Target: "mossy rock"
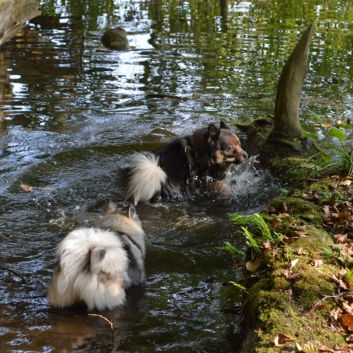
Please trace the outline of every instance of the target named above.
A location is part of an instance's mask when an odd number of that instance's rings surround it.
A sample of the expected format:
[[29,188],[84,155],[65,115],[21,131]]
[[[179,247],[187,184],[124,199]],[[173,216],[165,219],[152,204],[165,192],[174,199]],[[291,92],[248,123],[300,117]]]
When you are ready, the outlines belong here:
[[123,28],[119,27],[118,27],[114,29],[109,29],[105,32],[101,38],[101,41],[104,46],[109,49],[114,50],[121,51],[125,51],[129,49],[128,41],[127,37],[126,32]]

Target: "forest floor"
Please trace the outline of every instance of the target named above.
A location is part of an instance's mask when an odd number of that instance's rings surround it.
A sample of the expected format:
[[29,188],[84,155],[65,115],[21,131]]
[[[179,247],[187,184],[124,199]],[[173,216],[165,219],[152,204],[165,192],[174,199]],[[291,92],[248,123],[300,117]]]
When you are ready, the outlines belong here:
[[[353,352],[353,181],[353,177],[340,174],[319,175],[310,171],[313,166],[307,163],[304,156],[283,158],[280,163],[287,167],[274,169],[281,170],[283,179],[292,181],[294,186],[281,197],[275,198],[261,216],[267,224],[271,234],[270,240],[254,225],[248,224],[247,229],[260,239],[261,251],[257,254],[249,248],[249,261],[242,264],[234,264],[234,268],[243,269],[243,280],[238,284],[245,288],[241,325],[243,333],[240,351],[264,353],[279,352],[333,352]],[[298,177],[300,173],[305,176]]]

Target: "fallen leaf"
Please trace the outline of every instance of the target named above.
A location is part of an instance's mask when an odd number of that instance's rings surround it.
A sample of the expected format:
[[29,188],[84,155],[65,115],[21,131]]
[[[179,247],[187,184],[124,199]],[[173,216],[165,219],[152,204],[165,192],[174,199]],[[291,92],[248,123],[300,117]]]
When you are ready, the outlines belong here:
[[[343,246],[340,250],[340,257],[342,257],[348,264],[352,264],[353,262],[353,251],[345,246]],[[333,249],[333,244],[332,247]]]
[[349,179],[346,179],[342,181],[341,180],[340,185],[349,186],[351,185],[353,181]]
[[324,207],[323,205],[324,216],[323,214],[324,219],[329,219],[331,214],[329,206],[325,205]]
[[286,202],[283,202],[282,207],[282,209],[284,213],[288,212],[288,207]]
[[346,312],[346,314],[348,314],[352,315],[353,313],[353,309],[349,304],[349,303],[345,301],[345,300],[341,298],[341,304],[343,308]]
[[282,270],[282,272],[286,279],[288,279],[288,280],[296,278],[298,275],[299,274],[293,271],[287,270]]
[[295,188],[294,187],[290,189],[287,194],[286,197],[291,197],[295,192]]
[[287,342],[291,341],[295,341],[296,339],[297,338],[286,335],[282,333],[279,333],[274,340],[274,343],[276,347],[280,347],[285,346]]
[[345,315],[340,316],[338,320],[344,324],[347,328],[349,331],[353,331],[353,315],[351,314],[345,314]]
[[319,267],[324,264],[323,260],[319,259],[315,260],[314,259],[311,263],[312,266],[317,267]]
[[349,234],[337,234],[335,235],[334,236],[335,240],[336,238],[336,243],[345,243],[347,240],[347,235]]
[[330,317],[334,319],[336,321],[337,321],[339,316],[342,312],[341,308],[337,307],[330,311]]
[[304,248],[300,248],[298,250],[298,254],[300,255],[304,255],[308,253],[304,250],[302,249]]
[[267,239],[263,244],[264,249],[271,249],[272,245],[271,244]]
[[282,241],[287,244],[293,244],[295,241],[295,239],[291,238],[283,238]]
[[261,258],[259,257],[253,260],[254,261],[249,261],[246,263],[246,267],[248,271],[253,272],[255,272],[257,270],[261,263]]
[[278,224],[282,223],[281,219],[277,218],[273,218],[270,223],[271,225],[271,227],[276,228],[274,227],[278,226]]
[[348,336],[347,335],[345,339],[347,343],[353,343],[353,335],[349,335]]
[[22,183],[21,182],[20,186],[23,190],[27,192],[31,192],[33,189],[33,187]]
[[292,268],[296,265],[299,260],[300,259],[294,259],[293,261],[292,259],[290,266],[290,270],[292,270]]
[[295,230],[291,232],[290,235],[291,237],[296,238],[301,238],[306,237],[307,233],[308,232],[299,231]]
[[350,214],[347,210],[346,212],[341,212],[336,216],[336,220],[341,221],[347,218]]
[[333,349],[327,347],[323,345],[320,345],[319,350],[320,352],[324,352],[335,353],[337,352]]
[[346,276],[347,272],[348,271],[344,268],[341,268],[339,272],[337,274],[338,278],[342,278]]
[[332,195],[329,200],[324,202],[323,204],[325,205],[334,206],[336,202],[336,198],[335,194],[332,194]]

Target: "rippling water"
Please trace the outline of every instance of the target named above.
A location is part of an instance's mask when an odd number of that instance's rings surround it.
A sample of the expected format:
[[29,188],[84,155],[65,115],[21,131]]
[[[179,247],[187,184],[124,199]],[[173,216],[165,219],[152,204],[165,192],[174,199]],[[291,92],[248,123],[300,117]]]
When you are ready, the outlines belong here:
[[[129,292],[127,305],[123,308],[102,313],[114,323],[113,336],[108,323],[99,318],[85,316],[81,313],[52,312],[47,304],[46,293],[54,265],[54,247],[74,227],[93,224],[109,198],[121,203],[124,197],[117,173],[133,152],[150,150],[212,122],[218,123],[221,118],[231,125],[236,121],[248,122],[257,117],[273,113],[276,84],[284,62],[307,25],[314,19],[317,27],[310,54],[310,68],[304,85],[301,115],[306,129],[311,127],[310,109],[333,121],[349,117],[351,113],[351,51],[353,11],[349,1],[275,2],[230,2],[227,20],[221,16],[218,2],[129,2],[100,0],[97,7],[84,1],[42,2],[43,15],[35,19],[8,44],[3,54],[0,98],[1,102],[0,121],[0,260],[25,278],[5,270],[0,270],[0,340],[5,352],[40,351],[75,351],[79,352],[106,351],[146,352],[157,351],[180,352],[226,352],[234,350],[227,339],[238,332],[238,316],[221,311],[241,303],[241,294],[233,287],[224,284],[238,276],[232,269],[233,257],[217,249],[227,240],[242,248],[244,243],[227,219],[229,212],[250,213],[261,211],[280,190],[280,186],[267,171],[258,170],[253,157],[248,163],[234,169],[228,177],[229,196],[200,195],[177,202],[138,205],[137,209],[147,235],[146,286]],[[102,47],[100,38],[105,28],[118,25],[126,28],[132,49],[126,52],[111,52]],[[173,99],[156,98],[149,93],[179,96]],[[22,189],[20,183],[34,187],[30,193]]]

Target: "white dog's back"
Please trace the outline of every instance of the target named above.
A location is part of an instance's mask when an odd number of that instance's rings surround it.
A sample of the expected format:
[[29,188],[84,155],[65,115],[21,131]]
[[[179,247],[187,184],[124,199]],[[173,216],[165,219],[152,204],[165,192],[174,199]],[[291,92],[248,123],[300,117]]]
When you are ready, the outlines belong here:
[[[142,284],[145,278],[144,265],[145,248],[144,241],[144,234],[134,208],[130,206],[127,216],[116,211],[116,207],[108,212],[98,224],[103,227],[113,230],[108,230],[101,228],[85,228],[74,230],[65,237],[58,246],[56,254],[59,260],[59,264],[54,271],[53,278],[48,290],[49,304],[55,307],[67,307],[82,301],[86,303],[89,310],[96,308],[100,310],[112,308],[123,304],[125,300],[125,289],[133,285]],[[118,230],[123,230],[130,234],[123,233]]]

